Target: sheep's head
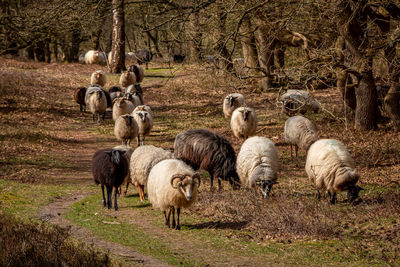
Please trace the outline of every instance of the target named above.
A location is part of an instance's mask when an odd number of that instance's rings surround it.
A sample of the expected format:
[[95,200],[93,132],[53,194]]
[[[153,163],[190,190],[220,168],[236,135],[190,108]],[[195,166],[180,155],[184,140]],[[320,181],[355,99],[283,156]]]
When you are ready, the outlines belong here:
[[148,118],[149,113],[145,111],[140,111],[136,113],[139,115],[141,121],[144,122],[149,119]]
[[135,92],[139,92],[137,93],[142,94],[142,92],[143,92],[141,87],[139,83],[135,83],[137,84],[134,84],[135,90]]
[[251,176],[250,181],[253,181],[253,186],[255,186],[259,188],[264,198],[268,197],[271,191],[273,185],[278,183],[276,181],[277,177],[276,173],[269,165],[265,164],[262,164],[257,167],[256,167]]
[[172,176],[171,181],[171,186],[175,189],[176,189],[184,195],[187,201],[191,201],[193,197],[196,192],[197,189],[200,184],[200,174],[196,173],[192,175],[188,174],[177,174]]
[[106,152],[110,157],[111,158],[111,162],[115,164],[115,165],[119,165],[121,161],[121,157],[125,154],[125,151],[123,151],[112,149],[114,150],[112,150],[108,152]]
[[228,178],[229,176],[228,180],[231,185],[233,190],[237,190],[240,189],[240,185],[241,185],[240,179],[236,171],[232,171],[228,173]]
[[132,65],[129,67],[129,71],[132,72],[136,73],[138,71],[138,67],[136,65]]
[[248,118],[251,112],[251,110],[245,108],[239,111],[243,114],[243,118],[245,122]]
[[124,107],[122,106],[126,105],[126,99],[122,97],[118,97],[120,98],[116,98],[113,100],[113,104],[115,105],[119,108]]
[[235,97],[230,95],[225,98],[228,100],[230,108],[231,107],[234,105],[237,98],[238,97]]
[[125,120],[126,125],[131,126],[132,124],[133,117],[132,116],[128,114],[129,115],[124,115],[120,116]]
[[347,197],[349,202],[355,204],[357,203],[357,199],[359,198],[359,192],[364,189],[359,186],[355,185],[348,187]]

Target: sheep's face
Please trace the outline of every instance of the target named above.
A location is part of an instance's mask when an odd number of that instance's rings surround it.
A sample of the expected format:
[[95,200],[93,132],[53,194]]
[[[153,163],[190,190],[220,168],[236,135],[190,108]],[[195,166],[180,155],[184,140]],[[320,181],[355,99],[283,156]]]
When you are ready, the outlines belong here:
[[126,100],[123,98],[118,98],[114,100],[114,105],[115,105],[119,108],[121,108],[125,106],[126,104]]
[[244,121],[247,121],[248,117],[251,112],[250,110],[244,109],[242,112]]
[[255,181],[255,185],[254,183],[253,185],[259,188],[264,198],[268,197],[272,188],[273,185],[277,183],[275,180],[277,179],[276,174],[269,166],[258,166],[253,173],[250,179],[251,181]]
[[141,93],[142,92],[142,88],[141,88],[140,84],[136,83],[135,85],[134,83],[134,86],[136,90],[136,92]]
[[145,120],[148,120],[148,112],[144,111],[139,111],[138,114],[140,118],[140,119],[143,123],[147,121]]
[[234,106],[236,99],[236,97],[230,96],[228,98],[230,106],[230,107]]
[[185,196],[185,197],[187,201],[191,201],[197,191],[197,189],[200,184],[200,177],[197,173],[192,176],[188,175],[176,175],[172,177],[171,183],[172,187],[176,189]]
[[112,150],[111,151],[107,153],[110,157],[111,159],[111,163],[112,161],[115,165],[119,165],[120,164],[122,155],[125,154],[125,151],[115,150],[114,149]]

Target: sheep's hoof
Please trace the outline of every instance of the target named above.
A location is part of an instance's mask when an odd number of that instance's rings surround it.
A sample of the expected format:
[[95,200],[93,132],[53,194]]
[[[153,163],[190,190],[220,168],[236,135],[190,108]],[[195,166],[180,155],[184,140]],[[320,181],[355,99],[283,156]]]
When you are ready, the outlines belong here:
[[118,207],[113,208],[115,209],[116,212],[118,209]]

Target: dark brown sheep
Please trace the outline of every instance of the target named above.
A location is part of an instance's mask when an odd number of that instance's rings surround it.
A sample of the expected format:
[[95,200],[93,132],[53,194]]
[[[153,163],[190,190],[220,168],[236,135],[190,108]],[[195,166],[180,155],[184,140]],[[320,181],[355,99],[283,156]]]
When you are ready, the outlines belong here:
[[[111,207],[111,197],[113,186],[114,188],[114,206],[115,210],[118,210],[117,199],[117,190],[121,185],[128,174],[129,170],[129,161],[127,156],[125,156],[125,151],[114,149],[102,149],[95,153],[92,159],[92,171],[94,180],[96,184],[101,184],[102,193],[103,197],[103,205],[110,209]],[[104,191],[104,186],[106,186],[107,192],[107,200],[106,202]]]
[[208,171],[210,175],[211,181],[210,189],[213,189],[213,178],[217,176],[218,180],[219,189],[221,189],[221,179],[229,181],[233,189],[238,189],[240,186],[240,180],[236,170],[236,157],[235,152],[228,140],[224,137],[204,129],[194,129],[181,132],[176,136],[174,145],[175,157],[182,160],[191,166],[196,170],[202,169]]
[[86,88],[84,87],[79,87],[81,88],[77,88],[74,93],[74,99],[80,106],[80,112],[82,112],[86,111],[86,105],[85,100]]

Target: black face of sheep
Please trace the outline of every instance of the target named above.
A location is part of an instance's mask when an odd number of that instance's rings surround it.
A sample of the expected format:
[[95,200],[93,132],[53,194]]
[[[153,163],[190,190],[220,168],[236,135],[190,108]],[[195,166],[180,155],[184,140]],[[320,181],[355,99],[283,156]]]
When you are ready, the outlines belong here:
[[262,181],[258,181],[256,184],[260,189],[261,192],[263,196],[263,198],[267,198],[269,195],[272,189],[273,185],[277,183],[277,182],[272,181],[268,180],[260,180]]
[[230,107],[232,107],[234,103],[237,98],[238,97],[228,96],[229,102],[230,103]]
[[359,201],[356,200],[359,199],[359,192],[364,189],[356,185],[349,187],[347,194],[348,201],[353,204],[355,204]]
[[136,83],[135,85],[134,83],[135,91],[136,92],[140,94],[144,93],[143,92],[143,91],[139,83]]
[[138,115],[139,115],[142,122],[145,122],[147,118],[148,113],[146,112],[139,112]]

